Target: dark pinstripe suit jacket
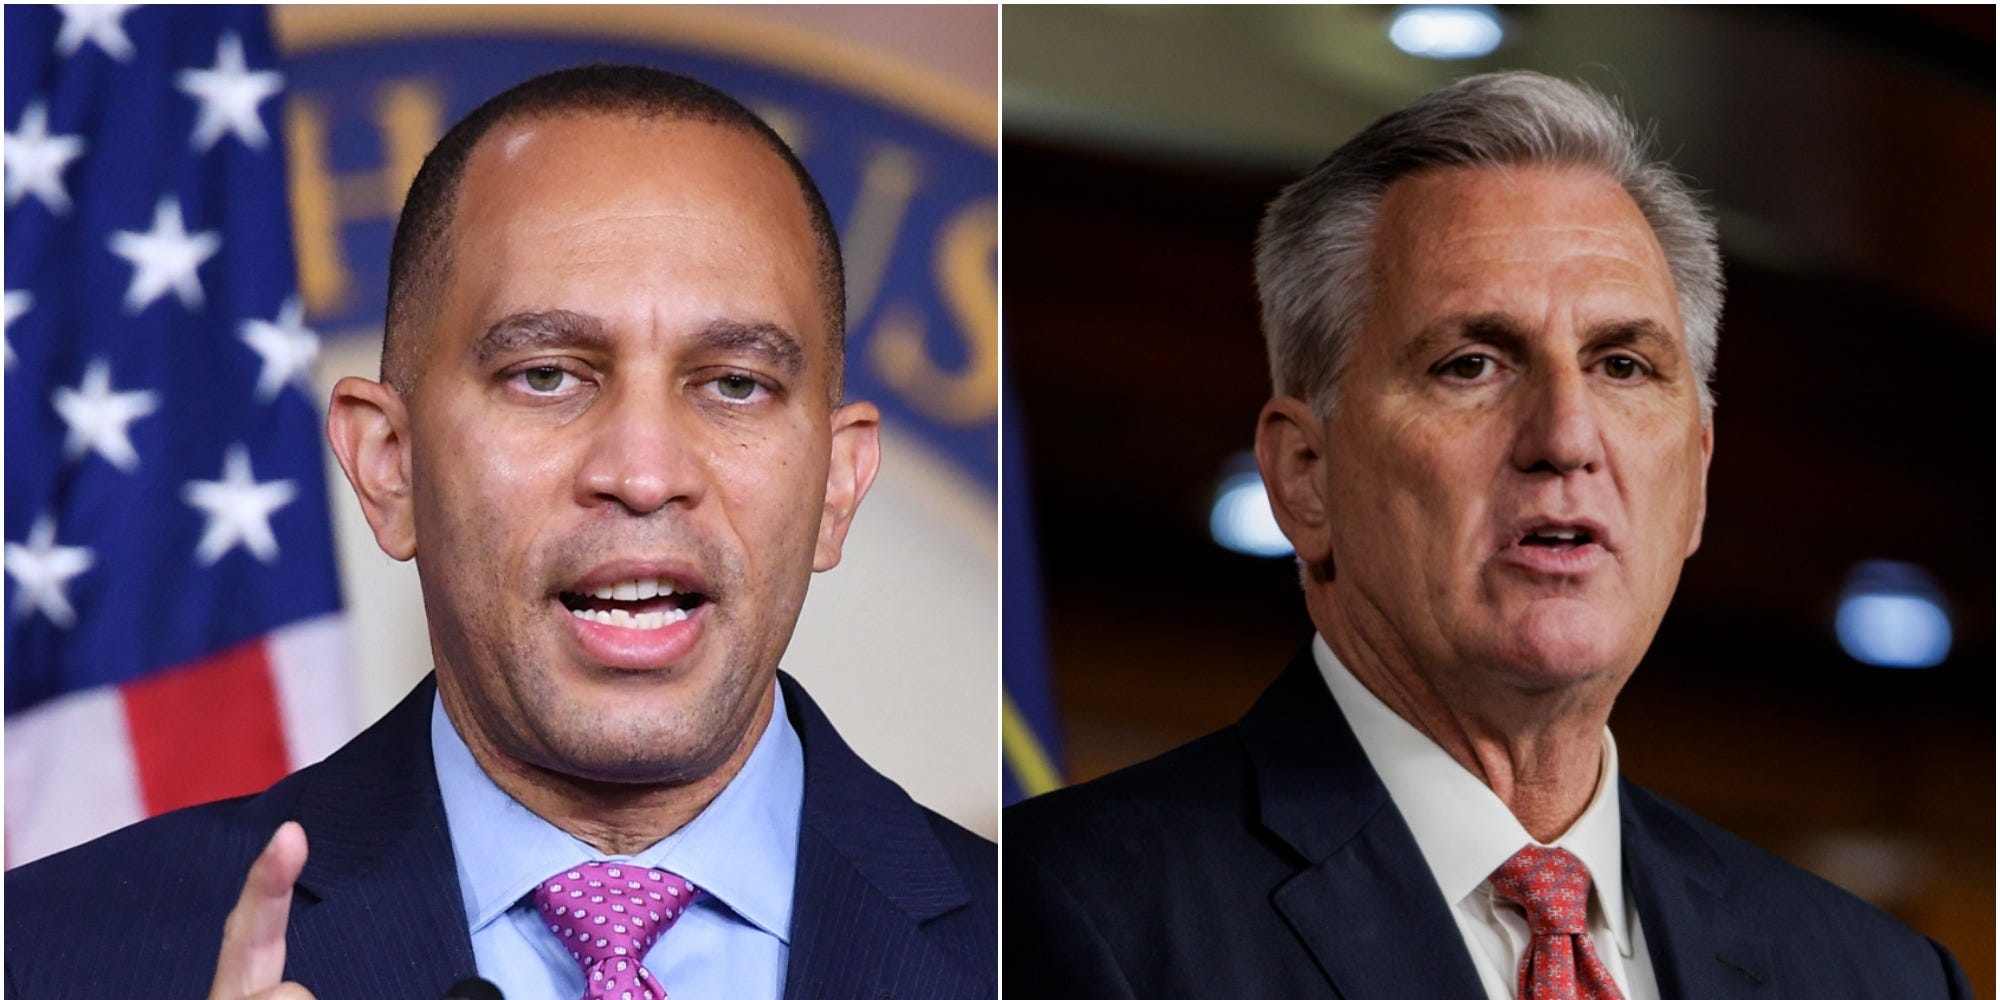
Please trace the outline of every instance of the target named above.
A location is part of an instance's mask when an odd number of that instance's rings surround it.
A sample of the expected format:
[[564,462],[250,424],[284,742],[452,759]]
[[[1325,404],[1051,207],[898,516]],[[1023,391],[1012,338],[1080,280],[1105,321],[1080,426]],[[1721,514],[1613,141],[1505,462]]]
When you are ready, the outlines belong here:
[[[223,925],[251,862],[280,822],[297,818],[309,832],[310,858],[296,889],[288,928],[286,977],[308,986],[320,1000],[438,997],[475,967],[430,750],[428,728],[434,683],[427,679],[387,716],[325,761],[291,776],[259,795],[186,809],[147,821],[6,874],[6,971],[8,998],[206,997]],[[996,884],[994,846],[922,807],[853,754],[794,680],[780,674],[790,719],[802,739],[806,774],[786,997],[791,998],[913,998],[991,997],[996,993]]]

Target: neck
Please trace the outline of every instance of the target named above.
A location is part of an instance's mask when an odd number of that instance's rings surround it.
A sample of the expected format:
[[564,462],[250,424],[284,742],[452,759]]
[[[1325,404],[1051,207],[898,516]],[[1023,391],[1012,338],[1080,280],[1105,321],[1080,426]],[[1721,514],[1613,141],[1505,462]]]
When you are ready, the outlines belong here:
[[470,715],[448,694],[442,694],[446,712],[477,763],[497,786],[540,818],[607,855],[634,856],[680,829],[702,812],[739,773],[773,716],[774,696],[768,687],[739,739],[719,766],[704,769],[698,778],[653,783],[605,781],[585,778],[528,762],[497,747],[478,724],[461,724]]
[[1523,690],[1520,686],[1482,685],[1468,673],[1420,669],[1399,636],[1377,616],[1349,614],[1331,602],[1315,603],[1313,619],[1333,652],[1363,686],[1490,788],[1537,842],[1550,843],[1564,834],[1584,812],[1596,791],[1611,700],[1588,683],[1569,688]]

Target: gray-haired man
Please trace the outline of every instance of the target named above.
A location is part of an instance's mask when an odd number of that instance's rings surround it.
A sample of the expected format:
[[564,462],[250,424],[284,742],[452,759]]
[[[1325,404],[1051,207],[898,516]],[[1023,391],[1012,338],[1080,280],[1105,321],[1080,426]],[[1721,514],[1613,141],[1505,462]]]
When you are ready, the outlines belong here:
[[1881,912],[1621,779],[1607,721],[1614,700],[1649,645],[1701,533],[1714,431],[1710,393],[1722,285],[1713,224],[1679,179],[1647,156],[1630,123],[1600,95],[1535,73],[1465,79],[1376,122],[1283,193],[1266,214],[1256,260],[1276,395],[1261,413],[1255,449],[1277,518],[1298,554],[1315,639],[1238,725],[1147,764],[1018,806],[1006,817],[1006,984],[1033,996],[1247,996],[1621,998],[1769,996],[1906,997],[1970,995],[1951,955]]

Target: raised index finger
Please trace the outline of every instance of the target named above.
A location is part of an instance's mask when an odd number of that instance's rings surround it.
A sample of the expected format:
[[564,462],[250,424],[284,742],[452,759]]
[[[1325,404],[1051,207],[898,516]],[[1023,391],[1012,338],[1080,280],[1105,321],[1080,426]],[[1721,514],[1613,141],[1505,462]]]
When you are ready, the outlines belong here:
[[280,984],[285,961],[285,938],[292,892],[307,857],[307,842],[302,826],[289,821],[281,825],[249,871],[237,903],[225,922],[217,970],[211,992],[211,1000],[236,1000]]

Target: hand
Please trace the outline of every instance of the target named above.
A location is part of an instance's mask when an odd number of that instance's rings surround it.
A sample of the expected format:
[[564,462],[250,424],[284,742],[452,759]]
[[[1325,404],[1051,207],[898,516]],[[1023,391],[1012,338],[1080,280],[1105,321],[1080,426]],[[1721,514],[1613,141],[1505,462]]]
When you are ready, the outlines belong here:
[[296,821],[283,823],[250,868],[238,902],[225,921],[217,970],[209,1000],[313,1000],[309,991],[297,983],[281,982],[285,961],[287,927],[292,891],[307,858],[307,844],[304,830]]

